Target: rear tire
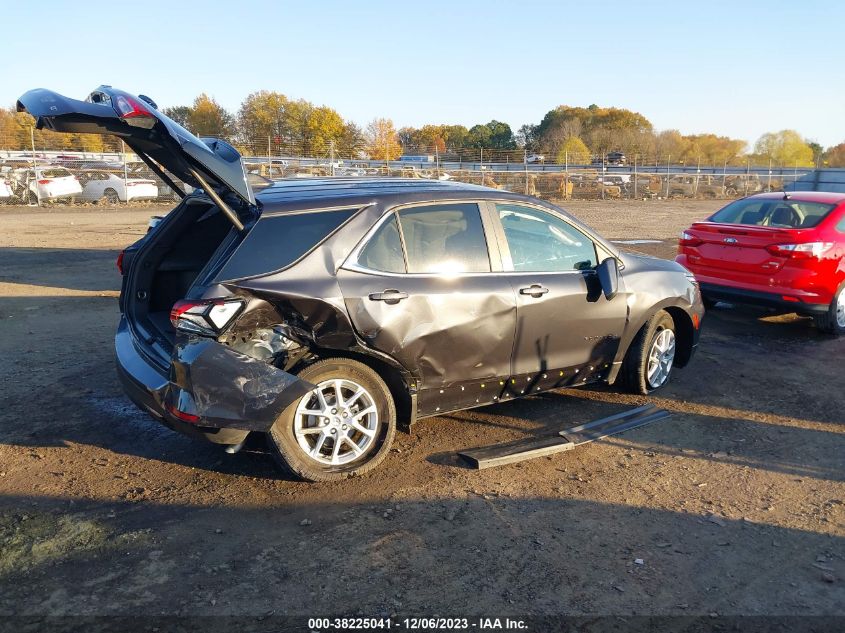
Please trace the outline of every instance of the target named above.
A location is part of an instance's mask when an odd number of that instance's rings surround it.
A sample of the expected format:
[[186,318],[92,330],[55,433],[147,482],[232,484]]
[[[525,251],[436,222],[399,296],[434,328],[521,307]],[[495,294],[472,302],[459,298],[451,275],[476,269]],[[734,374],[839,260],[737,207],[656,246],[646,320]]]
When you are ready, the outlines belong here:
[[[328,358],[308,366],[298,373],[301,378],[315,384],[317,388],[283,411],[268,433],[268,443],[273,454],[282,469],[299,478],[309,481],[336,481],[363,474],[377,467],[386,457],[395,435],[397,417],[394,401],[386,384],[374,370],[360,362],[344,358]],[[340,392],[340,407],[336,394]]]
[[676,349],[675,326],[671,315],[664,310],[660,310],[643,326],[634,339],[627,353],[621,369],[624,387],[631,392],[641,394],[649,394],[665,386],[669,381],[674,364],[674,358]]
[[827,312],[821,315],[815,315],[814,320],[817,328],[824,333],[837,336],[845,334],[845,282],[839,286],[839,287],[831,302]]
[[102,200],[107,203],[113,205],[118,204],[119,200],[118,192],[113,189],[106,189],[103,196]]

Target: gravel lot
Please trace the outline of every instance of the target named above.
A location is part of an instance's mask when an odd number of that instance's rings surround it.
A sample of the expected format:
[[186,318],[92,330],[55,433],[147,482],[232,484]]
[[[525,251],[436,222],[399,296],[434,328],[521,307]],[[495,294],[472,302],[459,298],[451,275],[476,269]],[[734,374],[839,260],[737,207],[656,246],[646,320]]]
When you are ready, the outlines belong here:
[[[845,615],[845,371],[845,341],[821,336],[806,319],[720,305],[706,317],[698,355],[658,397],[635,397],[604,389],[567,390],[419,422],[410,435],[400,433],[388,461],[375,474],[337,484],[306,484],[281,478],[259,440],[234,457],[166,430],[136,410],[123,396],[113,369],[112,337],[118,318],[116,252],[143,234],[148,217],[167,208],[56,208],[0,207],[0,560],[0,614],[299,614],[303,615],[570,614],[834,614]],[[479,472],[466,468],[455,455],[458,450],[552,431],[650,401],[674,412],[669,419],[556,456]],[[672,258],[678,230],[720,206],[713,201],[570,202],[565,206],[609,238],[661,240],[629,247]]]

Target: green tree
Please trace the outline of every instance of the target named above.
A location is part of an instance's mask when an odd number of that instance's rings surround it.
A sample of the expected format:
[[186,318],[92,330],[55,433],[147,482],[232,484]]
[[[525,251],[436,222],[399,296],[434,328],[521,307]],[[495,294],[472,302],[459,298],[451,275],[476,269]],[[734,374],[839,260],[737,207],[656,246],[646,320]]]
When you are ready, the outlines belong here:
[[578,136],[571,136],[561,144],[556,156],[556,162],[559,164],[569,163],[570,164],[586,164],[590,162],[590,153],[589,149],[583,141]]
[[801,136],[795,130],[783,130],[775,133],[767,133],[760,137],[755,145],[755,154],[766,159],[770,159],[773,163],[784,166],[795,166],[806,167],[813,166],[813,150]]

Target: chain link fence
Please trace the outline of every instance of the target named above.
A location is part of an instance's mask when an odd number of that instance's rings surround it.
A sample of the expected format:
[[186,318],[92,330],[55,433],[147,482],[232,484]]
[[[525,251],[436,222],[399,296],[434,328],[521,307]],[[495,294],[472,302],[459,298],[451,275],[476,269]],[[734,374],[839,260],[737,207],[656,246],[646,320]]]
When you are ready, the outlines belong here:
[[[575,199],[652,199],[697,198],[730,199],[767,191],[807,188],[801,182],[819,182],[812,168],[739,165],[714,166],[673,164],[670,157],[643,162],[637,157],[630,161],[617,153],[597,157],[564,155],[562,162],[547,162],[542,154],[490,149],[475,149],[456,152],[406,154],[395,160],[372,160],[361,148],[338,152],[332,144],[305,152],[302,147],[281,146],[269,140],[261,153],[255,145],[239,145],[252,186],[257,189],[268,185],[270,180],[285,178],[355,177],[393,177],[446,180],[476,184],[557,201]],[[133,204],[144,201],[167,202],[178,198],[171,188],[135,155],[111,139],[102,151],[69,151],[58,148],[40,149],[33,139],[33,150],[4,150],[0,138],[0,204],[43,204],[57,203],[90,204]]]

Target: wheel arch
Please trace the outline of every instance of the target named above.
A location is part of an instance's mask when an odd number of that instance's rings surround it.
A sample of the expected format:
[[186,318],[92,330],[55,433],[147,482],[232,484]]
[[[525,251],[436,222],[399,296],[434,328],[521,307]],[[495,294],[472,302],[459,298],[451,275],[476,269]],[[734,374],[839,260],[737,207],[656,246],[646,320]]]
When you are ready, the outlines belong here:
[[671,299],[659,303],[640,313],[640,317],[629,324],[624,333],[611,371],[607,379],[609,384],[614,384],[618,377],[621,366],[638,334],[648,323],[653,316],[661,310],[667,311],[675,323],[676,333],[676,349],[675,366],[681,368],[688,364],[692,356],[695,343],[695,330],[692,318],[685,307],[671,303]]
[[[325,360],[331,358],[344,358],[362,363],[371,369],[382,378],[387,386],[393,399],[397,414],[397,422],[399,426],[409,428],[416,420],[416,389],[411,376],[396,366],[370,354],[355,350],[325,349],[317,349],[313,352],[316,360]],[[293,369],[294,373],[302,366]]]
[[692,319],[684,309],[676,306],[668,306],[663,308],[672,318],[675,326],[676,352],[674,363],[676,367],[682,368],[688,364],[692,356],[694,345],[694,333],[695,329]]

